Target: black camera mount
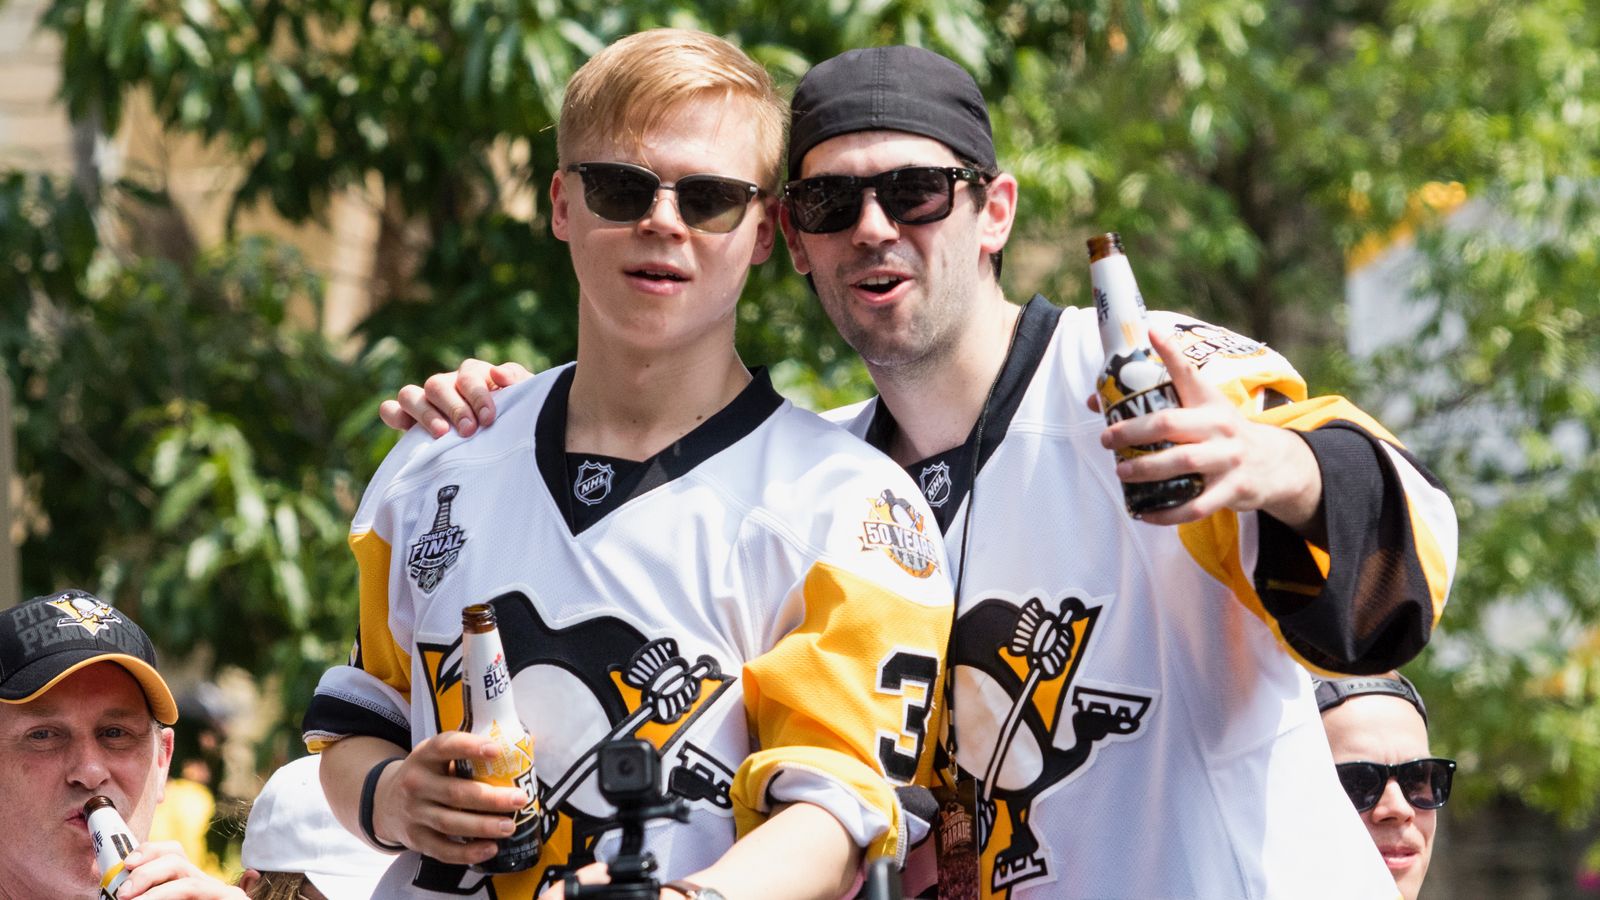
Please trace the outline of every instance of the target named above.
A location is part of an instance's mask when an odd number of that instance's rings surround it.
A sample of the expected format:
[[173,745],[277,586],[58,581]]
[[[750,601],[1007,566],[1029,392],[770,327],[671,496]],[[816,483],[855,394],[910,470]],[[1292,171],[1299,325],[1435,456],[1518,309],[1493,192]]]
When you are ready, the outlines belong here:
[[599,751],[599,789],[603,797],[616,807],[616,816],[610,822],[622,830],[620,849],[608,866],[610,882],[606,884],[581,885],[574,874],[567,874],[564,884],[566,897],[570,900],[589,898],[596,900],[658,900],[661,888],[656,876],[658,865],[652,853],[644,850],[644,828],[653,819],[670,818],[680,822],[688,822],[690,806],[684,801],[661,791],[659,755],[648,741],[633,739],[617,739],[602,745]]

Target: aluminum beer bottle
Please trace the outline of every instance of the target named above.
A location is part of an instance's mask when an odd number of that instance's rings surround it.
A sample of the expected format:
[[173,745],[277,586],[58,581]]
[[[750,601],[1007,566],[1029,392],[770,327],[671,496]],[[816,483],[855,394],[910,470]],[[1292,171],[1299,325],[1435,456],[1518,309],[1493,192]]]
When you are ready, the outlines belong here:
[[[1118,234],[1108,233],[1089,238],[1090,272],[1105,363],[1097,382],[1099,402],[1108,424],[1180,406],[1179,397],[1165,365],[1149,341],[1145,305]],[[1123,482],[1125,505],[1130,514],[1137,515],[1178,506],[1198,496],[1204,489],[1203,477],[1196,472],[1157,482]],[[1172,447],[1171,441],[1117,449],[1118,462]]]
[[117,811],[112,800],[104,796],[94,796],[85,802],[83,809],[87,819],[98,867],[101,874],[99,897],[103,900],[116,900],[117,892],[128,876],[124,860],[139,844]]
[[511,681],[493,608],[486,604],[474,604],[463,609],[463,731],[494,739],[501,749],[497,759],[457,760],[457,774],[495,787],[516,787],[525,790],[529,798],[527,805],[512,815],[516,828],[511,836],[497,840],[499,850],[495,856],[472,867],[484,873],[505,873],[526,870],[538,862],[541,846],[541,806],[534,765],[533,738],[521,723],[513,701]]

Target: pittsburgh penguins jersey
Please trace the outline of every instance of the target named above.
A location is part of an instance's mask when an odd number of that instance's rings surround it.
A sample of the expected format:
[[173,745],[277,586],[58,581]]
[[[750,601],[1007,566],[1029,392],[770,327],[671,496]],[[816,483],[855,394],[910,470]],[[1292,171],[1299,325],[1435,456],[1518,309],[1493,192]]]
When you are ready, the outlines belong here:
[[528,872],[490,877],[407,852],[389,869],[379,897],[531,898],[569,869],[612,855],[618,836],[602,827],[614,811],[599,792],[596,776],[599,746],[611,739],[641,737],[659,748],[666,790],[691,804],[688,823],[655,822],[646,833],[664,881],[707,867],[778,804],[807,801],[829,810],[870,856],[902,854],[912,837],[894,788],[929,776],[923,737],[939,703],[942,659],[952,619],[951,590],[937,526],[915,485],[892,462],[843,431],[780,399],[762,372],[724,409],[652,459],[628,466],[565,452],[566,409],[574,367],[547,371],[497,395],[498,422],[470,438],[433,438],[413,428],[387,457],[362,499],[349,538],[361,572],[359,639],[350,664],[324,674],[305,720],[305,737],[313,750],[348,735],[375,735],[407,747],[461,724],[461,610],[486,601],[496,609],[518,713],[534,739],[536,776],[544,813],[540,862]]
[[[1444,604],[1455,561],[1455,519],[1441,486],[1382,427],[1340,397],[1306,399],[1305,385],[1283,358],[1262,344],[1188,317],[1152,311],[1152,324],[1174,330],[1187,358],[1254,419],[1299,430],[1317,456],[1325,485],[1326,548],[1312,545],[1266,514],[1221,512],[1195,524],[1162,528],[1127,515],[1112,453],[1098,443],[1106,422],[1087,407],[1103,357],[1093,308],[1060,310],[1037,296],[1024,310],[985,417],[964,445],[908,467],[942,524],[956,577],[959,615],[951,652],[954,757],[976,793],[978,862],[984,898],[1391,898],[1397,889],[1337,780],[1306,670],[1373,673],[1399,665],[1420,650]],[[897,425],[876,398],[829,416],[884,449]]]

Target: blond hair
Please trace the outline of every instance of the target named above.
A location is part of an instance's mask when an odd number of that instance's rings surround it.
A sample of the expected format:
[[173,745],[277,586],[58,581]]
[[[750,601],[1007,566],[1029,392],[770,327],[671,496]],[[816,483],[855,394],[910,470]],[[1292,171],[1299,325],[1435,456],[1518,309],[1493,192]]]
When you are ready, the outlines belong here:
[[621,38],[590,59],[573,75],[567,86],[558,124],[558,153],[562,167],[581,161],[572,157],[577,148],[596,138],[640,141],[647,132],[678,110],[683,102],[705,98],[745,100],[750,106],[749,125],[757,131],[763,156],[759,161],[762,187],[773,193],[778,188],[783,144],[788,117],[787,104],[778,96],[769,73],[732,43],[707,33],[681,29],[652,29]]

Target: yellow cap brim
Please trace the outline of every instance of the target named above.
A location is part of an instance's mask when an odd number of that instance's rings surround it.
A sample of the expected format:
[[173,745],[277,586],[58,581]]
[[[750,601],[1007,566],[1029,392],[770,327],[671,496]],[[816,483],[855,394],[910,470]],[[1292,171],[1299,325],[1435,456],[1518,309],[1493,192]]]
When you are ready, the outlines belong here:
[[89,657],[74,663],[58,673],[47,682],[27,696],[17,699],[0,698],[0,702],[15,705],[31,702],[46,693],[68,676],[91,665],[104,662],[114,663],[124,668],[139,683],[154,717],[164,725],[172,725],[178,720],[178,709],[169,687],[154,667],[138,657],[126,654],[106,653]]

